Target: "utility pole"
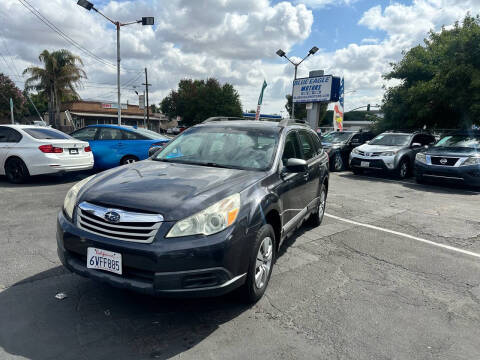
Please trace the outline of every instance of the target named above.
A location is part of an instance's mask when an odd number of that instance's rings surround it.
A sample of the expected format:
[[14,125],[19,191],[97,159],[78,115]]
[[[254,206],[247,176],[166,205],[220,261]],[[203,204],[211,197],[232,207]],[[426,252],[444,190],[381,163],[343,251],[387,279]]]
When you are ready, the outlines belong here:
[[117,33],[117,102],[118,106],[117,115],[118,119],[117,120],[119,127],[121,124],[121,102],[120,81],[120,60],[121,62],[120,55],[120,22],[116,21],[118,22],[115,22]]
[[10,103],[11,119],[11,123],[14,124],[14,111],[13,100],[14,99],[10,98]]
[[149,115],[150,111],[149,106],[149,96],[148,87],[152,85],[148,83],[148,76],[147,69],[145,66],[145,83],[141,84],[146,86],[146,103],[147,109],[146,107],[147,121],[147,128],[148,130],[149,119]]

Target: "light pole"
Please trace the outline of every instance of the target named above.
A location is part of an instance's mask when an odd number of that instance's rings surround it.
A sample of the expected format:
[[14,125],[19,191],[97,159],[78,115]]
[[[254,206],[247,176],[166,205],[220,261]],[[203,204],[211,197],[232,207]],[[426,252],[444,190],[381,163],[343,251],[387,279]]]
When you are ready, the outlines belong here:
[[[318,47],[314,46],[315,47],[312,47],[308,53],[300,62],[296,63],[286,56],[286,53],[281,49],[279,49],[276,53],[277,55],[281,57],[285,57],[292,65],[294,65],[295,70],[294,73],[294,82],[297,78],[297,69],[300,64],[309,56],[314,54],[319,50]],[[291,118],[294,119],[294,111],[293,92],[294,86],[292,83],[292,103]]]
[[118,125],[121,125],[121,104],[120,81],[120,27],[138,23],[140,23],[143,25],[154,25],[154,17],[144,17],[140,20],[124,23],[117,21],[112,20],[97,9],[96,9],[92,3],[86,0],[78,0],[77,4],[82,7],[89,11],[93,9],[95,11],[101,15],[110,22],[115,25],[117,33],[117,98],[118,112],[117,110],[118,118]]

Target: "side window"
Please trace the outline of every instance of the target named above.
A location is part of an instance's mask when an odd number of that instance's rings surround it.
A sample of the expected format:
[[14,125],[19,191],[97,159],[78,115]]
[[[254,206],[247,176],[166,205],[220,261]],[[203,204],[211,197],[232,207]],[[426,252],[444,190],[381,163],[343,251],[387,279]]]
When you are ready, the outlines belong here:
[[374,133],[367,132],[368,133],[363,133],[362,143],[366,143],[364,142],[371,140],[375,137],[373,134]]
[[310,136],[312,140],[316,154],[321,154],[322,150],[322,146],[319,138],[318,135],[311,133],[309,133]]
[[145,138],[139,134],[136,133],[132,131],[123,131],[122,129],[123,139],[126,140],[144,140]]
[[290,158],[300,158],[302,157],[300,151],[298,140],[295,132],[293,131],[292,131],[287,134],[285,141],[285,143],[282,156],[282,161],[285,166],[287,161]]
[[105,127],[107,128],[101,128],[99,129],[99,133],[98,140],[122,140],[123,138],[122,132],[118,129],[112,128]]
[[414,136],[411,142],[411,145],[415,144],[413,143],[418,143],[422,144],[422,135],[420,134]]
[[357,134],[356,133],[353,137],[352,135],[351,141],[352,145],[359,145],[363,143],[363,137],[361,133]]
[[76,131],[71,134],[71,136],[77,139],[84,141],[90,141],[95,139],[95,136],[97,132],[97,128],[92,127],[88,127]]
[[430,135],[427,136],[428,143],[425,145],[429,145],[437,143],[436,142],[436,138],[434,136]]
[[15,143],[19,142],[22,138],[22,136],[20,133],[13,129],[11,129],[7,127],[0,127],[0,143]]
[[308,132],[302,130],[298,132],[301,147],[303,151],[303,155],[305,160],[308,160],[316,156],[316,151],[313,142],[308,133]]

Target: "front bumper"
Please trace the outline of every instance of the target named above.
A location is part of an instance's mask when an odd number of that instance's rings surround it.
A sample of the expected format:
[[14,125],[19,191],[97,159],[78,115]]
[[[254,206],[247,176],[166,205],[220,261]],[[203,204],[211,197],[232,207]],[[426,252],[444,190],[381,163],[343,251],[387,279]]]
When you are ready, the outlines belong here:
[[457,167],[453,166],[429,165],[415,160],[415,168],[416,176],[421,178],[440,181],[459,182],[469,185],[476,186],[480,186],[480,165],[462,166]]
[[[58,255],[63,265],[71,271],[86,277],[118,287],[152,295],[171,296],[214,296],[226,293],[242,285],[245,281],[249,263],[250,254],[256,234],[255,229],[247,229],[245,222],[239,221],[233,226],[219,233],[209,236],[200,236],[168,239],[164,237],[173,224],[167,222],[163,223],[152,243],[140,243],[110,239],[79,229],[60,212],[57,221],[57,237]],[[122,275],[94,269],[87,269],[86,264],[87,247],[94,247],[122,254]]]
[[[393,171],[397,167],[397,163],[396,156],[374,156],[376,157],[357,155],[359,154],[350,153],[350,159],[349,163],[350,167],[355,168],[370,169],[374,170],[389,171]],[[367,164],[369,166],[361,166]]]

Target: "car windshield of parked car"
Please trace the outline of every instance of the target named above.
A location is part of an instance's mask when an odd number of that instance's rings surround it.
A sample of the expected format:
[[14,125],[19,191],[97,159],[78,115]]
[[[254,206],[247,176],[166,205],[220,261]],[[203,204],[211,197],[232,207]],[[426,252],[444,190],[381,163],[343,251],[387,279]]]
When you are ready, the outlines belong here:
[[36,139],[73,139],[70,136],[54,129],[38,128],[23,128],[22,130],[24,131],[31,136]]
[[149,139],[156,140],[160,140],[165,139],[163,140],[168,140],[170,139],[160,134],[150,130],[138,128],[133,130],[135,132],[148,138]]
[[371,145],[396,146],[404,146],[409,144],[410,139],[410,135],[406,134],[380,134],[368,143]]
[[325,143],[338,143],[348,141],[349,139],[352,135],[352,133],[344,132],[332,132],[322,137],[321,141]]
[[275,155],[278,142],[279,130],[246,129],[232,128],[201,127],[197,128],[193,128],[183,133],[166,146],[153,160],[180,163],[184,163],[219,167],[254,170],[265,170],[271,167]]
[[480,136],[460,135],[454,135],[450,136],[447,136],[441,139],[434,147],[458,147],[473,148],[477,149],[480,148]]

